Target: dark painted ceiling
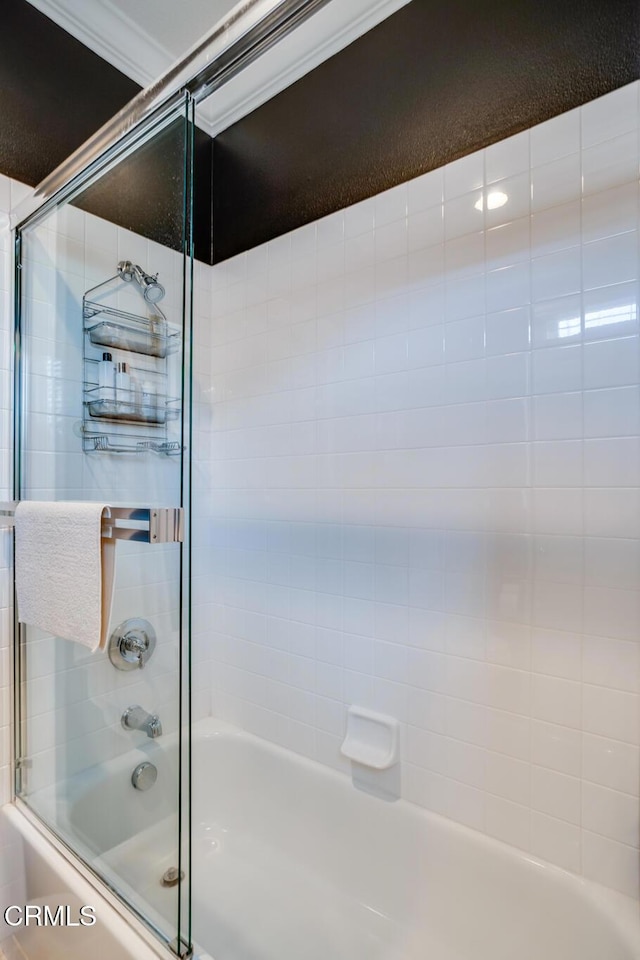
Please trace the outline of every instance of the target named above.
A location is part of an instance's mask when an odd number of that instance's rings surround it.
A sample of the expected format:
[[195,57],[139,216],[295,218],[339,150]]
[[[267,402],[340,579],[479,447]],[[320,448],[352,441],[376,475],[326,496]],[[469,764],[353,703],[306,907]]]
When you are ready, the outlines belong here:
[[0,172],[33,186],[39,182],[123,106],[140,91],[140,87],[24,0],[6,0],[2,5],[2,28],[0,32]]
[[640,77],[640,4],[635,0],[415,0],[216,138],[214,154],[214,259],[220,260],[522,130]]

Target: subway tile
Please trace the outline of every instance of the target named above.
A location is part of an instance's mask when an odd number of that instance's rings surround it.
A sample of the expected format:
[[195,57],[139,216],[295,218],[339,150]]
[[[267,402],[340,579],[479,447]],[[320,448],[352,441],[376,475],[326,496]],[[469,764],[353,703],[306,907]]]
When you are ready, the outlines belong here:
[[637,589],[627,590],[592,586],[585,595],[584,606],[584,626],[586,631],[601,636],[606,636],[624,640],[632,640],[637,639],[640,626],[640,593]]
[[479,151],[448,164],[444,169],[444,192],[445,200],[465,194],[483,187],[484,177],[484,158],[483,153]]
[[488,312],[496,312],[522,306],[528,304],[531,299],[531,283],[529,262],[525,262],[489,271],[486,280],[486,303]]
[[586,585],[631,590],[636,589],[640,580],[640,541],[633,539],[616,538],[612,539],[587,537],[585,541],[585,560],[584,577]]
[[442,202],[444,198],[444,177],[442,167],[407,182],[408,211],[410,216],[415,212]]
[[535,627],[532,634],[532,651],[531,660],[532,670],[537,673],[578,681],[582,679],[582,642],[580,636],[566,631],[539,627]]
[[581,868],[581,833],[577,826],[566,821],[556,819],[532,810],[531,817],[531,845],[530,849],[532,854],[572,872],[579,873]]
[[484,215],[479,205],[482,200],[483,195],[481,191],[474,192],[446,199],[444,205],[444,222],[445,240],[450,241],[468,234],[474,234],[484,229]]
[[[444,332],[444,346],[445,358],[447,362],[455,362],[475,359],[484,355],[485,333],[485,326],[484,317],[470,317],[466,319],[453,320],[445,325]],[[466,309],[473,309],[477,306],[473,304]],[[457,313],[461,312],[458,308]]]
[[624,337],[638,333],[638,298],[637,285],[633,283],[623,283],[584,292],[584,335],[586,340],[595,340],[610,339],[614,337]]
[[640,651],[636,640],[625,641],[608,638],[585,636],[583,646],[583,678],[586,683],[597,684],[620,690],[625,690],[636,693],[640,692]]
[[409,252],[430,248],[436,244],[442,244],[444,240],[444,219],[442,206],[439,202],[437,206],[419,209],[415,211],[410,210],[407,229],[407,244]]
[[580,296],[567,296],[535,303],[531,309],[532,342],[535,347],[568,345],[578,341],[582,338],[581,300]]
[[532,751],[531,758],[532,762],[540,767],[545,767],[573,777],[580,777],[582,772],[581,761],[581,746],[584,742],[584,736],[581,731],[551,723],[537,720],[532,723]]
[[492,227],[486,231],[484,248],[485,252],[487,270],[493,270],[505,267],[528,260],[531,255],[530,225],[528,217],[521,218]]
[[532,686],[532,715],[535,719],[573,728],[579,729],[581,725],[581,686],[578,682],[534,674]]
[[602,340],[586,344],[584,348],[584,384],[585,390],[600,388],[637,384],[640,379],[640,354],[637,337]]
[[583,602],[582,583],[556,582],[550,582],[538,580],[534,585],[533,609],[532,618],[534,626],[562,631],[581,631],[583,623]]
[[566,440],[581,439],[583,435],[583,395],[578,392],[569,392],[535,396],[533,404],[533,435],[535,440]]
[[534,258],[532,262],[532,301],[552,300],[578,293],[581,288],[581,270],[580,247],[576,246],[540,257]]
[[488,357],[484,369],[486,380],[486,400],[495,400],[527,396],[530,388],[530,358],[527,352],[521,352],[500,356]]
[[512,310],[505,310],[499,313],[489,313],[486,318],[486,348],[487,356],[511,353],[517,353],[528,349],[530,320],[528,307],[517,307]]
[[604,687],[585,684],[583,694],[583,728],[585,732],[622,741],[637,746],[639,742],[638,720],[639,716],[637,695]]
[[531,161],[534,166],[539,166],[566,155],[579,152],[581,146],[580,131],[580,109],[574,109],[533,127],[530,132],[531,156]]
[[372,234],[374,227],[374,204],[370,198],[346,208],[345,213],[345,238],[351,238],[363,234]]
[[638,222],[638,184],[636,180],[620,185],[585,196],[582,201],[582,241],[587,242],[604,238],[636,229]]
[[640,386],[635,385],[615,388],[584,391],[584,425],[585,437],[609,437],[633,435],[640,433]]
[[533,354],[532,379],[533,394],[549,394],[576,391],[582,389],[583,372],[582,345],[577,345],[571,346],[552,346],[546,349],[537,351]]
[[486,755],[484,772],[485,776],[484,784],[487,791],[491,794],[519,804],[529,805],[531,784],[530,769],[529,764],[505,755],[488,751]]
[[485,270],[485,232],[479,232],[470,234],[445,242],[445,261],[447,281],[468,277],[478,276],[483,274]]
[[[508,223],[529,216],[531,203],[531,185],[529,172],[508,176],[493,183],[486,188],[484,199],[485,226],[489,228]],[[492,204],[492,196],[503,194],[496,198],[505,202],[498,205]]]
[[538,487],[576,487],[581,486],[583,479],[583,443],[579,440],[553,440],[549,441],[538,441],[533,444],[533,484]]
[[638,279],[638,250],[637,231],[629,232],[584,244],[582,257],[583,267],[583,281],[585,291]]
[[582,154],[583,190],[584,195],[607,190],[629,182],[637,182],[639,161],[638,152],[638,133],[637,128],[630,132],[599,143],[584,150]]
[[585,516],[585,532],[587,536],[604,537],[640,537],[640,491],[636,488],[603,488],[599,489],[585,489],[584,494]]
[[530,843],[530,812],[527,806],[512,803],[499,797],[487,796],[485,812],[485,828],[487,833],[497,839],[523,850],[528,850]]
[[633,487],[637,482],[640,465],[640,437],[620,437],[611,439],[595,440],[586,440],[584,444],[584,483],[590,487]]
[[582,742],[582,774],[585,780],[637,797],[640,789],[640,752],[637,747],[620,741],[585,733]]
[[579,199],[581,194],[581,159],[579,153],[573,153],[542,165],[532,167],[531,175],[532,197],[532,208],[534,212],[547,208],[561,205]]
[[570,248],[580,243],[582,238],[581,229],[581,207],[578,199],[568,203],[555,206],[536,212],[531,219],[531,248],[534,256],[546,255]]
[[582,128],[582,148],[587,148],[594,144],[619,136],[629,131],[636,130],[638,125],[638,91],[637,84],[633,83],[619,88],[610,95],[601,97],[591,101],[580,108]]
[[640,881],[638,867],[638,849],[584,830],[582,834],[582,866],[584,877],[613,888],[636,900],[640,894]]
[[526,130],[522,132],[492,145],[485,150],[485,158],[486,180],[489,184],[514,174],[528,171],[530,160],[530,132]]
[[377,235],[378,228],[397,220],[403,220],[407,215],[407,187],[405,183],[401,184],[379,194],[377,194],[373,200],[375,215],[375,226]]
[[578,778],[567,776],[554,770],[533,765],[531,771],[531,797],[533,809],[548,816],[569,822],[579,826],[581,821],[581,784]]

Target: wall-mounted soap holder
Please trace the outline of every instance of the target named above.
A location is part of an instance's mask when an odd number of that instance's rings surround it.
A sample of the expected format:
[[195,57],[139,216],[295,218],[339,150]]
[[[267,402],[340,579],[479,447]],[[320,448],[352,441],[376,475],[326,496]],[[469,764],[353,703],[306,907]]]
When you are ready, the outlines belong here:
[[108,651],[110,661],[118,670],[127,671],[143,668],[146,663],[152,655],[156,644],[156,634],[152,625],[146,620],[139,618],[130,618],[119,625],[112,633],[109,640]]
[[341,747],[341,753],[352,761],[377,770],[387,770],[399,760],[399,722],[394,718],[355,706],[349,706],[347,713],[347,732]]

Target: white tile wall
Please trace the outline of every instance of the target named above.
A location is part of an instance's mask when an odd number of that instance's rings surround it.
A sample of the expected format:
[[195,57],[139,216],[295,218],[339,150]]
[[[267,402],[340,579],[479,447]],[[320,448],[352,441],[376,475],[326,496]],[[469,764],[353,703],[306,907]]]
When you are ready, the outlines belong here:
[[[199,428],[196,634],[201,650],[209,640],[214,713],[348,773],[339,753],[347,703],[358,703],[396,716],[403,722],[402,796],[635,897],[639,893],[640,359],[638,316],[638,83],[208,270],[198,325]],[[491,193],[507,194],[506,204],[492,208]]]
[[[632,86],[211,269],[197,265],[195,333],[194,582],[195,716],[213,712],[347,773],[338,753],[347,703],[359,703],[396,715],[403,724],[402,793],[406,798],[634,896],[638,896],[639,692],[640,453],[638,303],[638,84]],[[32,266],[32,306],[51,332],[41,345],[41,423],[34,423],[34,478],[55,472],[56,487],[82,495],[116,479],[61,442],[77,416],[78,379],[67,372],[79,346],[58,322],[122,252],[163,271],[167,252],[99,220],[72,213],[47,234]],[[119,747],[108,733],[117,712],[109,677],[63,658],[53,666],[41,641],[44,678],[62,670],[83,680],[81,702],[57,707],[80,711],[91,732],[76,754],[81,765]],[[9,258],[4,234],[0,278],[0,440],[2,496],[9,494]],[[5,537],[0,572],[1,655],[0,801],[8,797],[8,696],[9,560]],[[122,557],[122,616],[133,611],[143,582],[136,556]],[[55,714],[41,710],[32,734],[55,764]],[[65,259],[62,281],[55,288],[47,251]],[[19,187],[0,177],[0,212]],[[507,204],[491,210],[490,191],[507,193]],[[65,377],[55,378],[58,360],[65,359]],[[158,596],[166,569],[153,578]]]

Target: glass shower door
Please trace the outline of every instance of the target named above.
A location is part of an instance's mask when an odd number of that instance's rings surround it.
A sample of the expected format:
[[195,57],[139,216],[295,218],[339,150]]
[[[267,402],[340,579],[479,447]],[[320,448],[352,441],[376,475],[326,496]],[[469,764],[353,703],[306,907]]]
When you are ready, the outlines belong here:
[[17,692],[16,793],[30,810],[169,946],[183,954],[190,947],[189,868],[189,572],[191,248],[191,135],[188,103],[184,100],[156,119],[62,202],[50,202],[24,224],[17,237],[16,501],[94,501],[110,506],[111,519],[103,524],[103,536],[115,542],[115,581],[107,647],[94,652],[40,625],[20,624],[16,632]]

